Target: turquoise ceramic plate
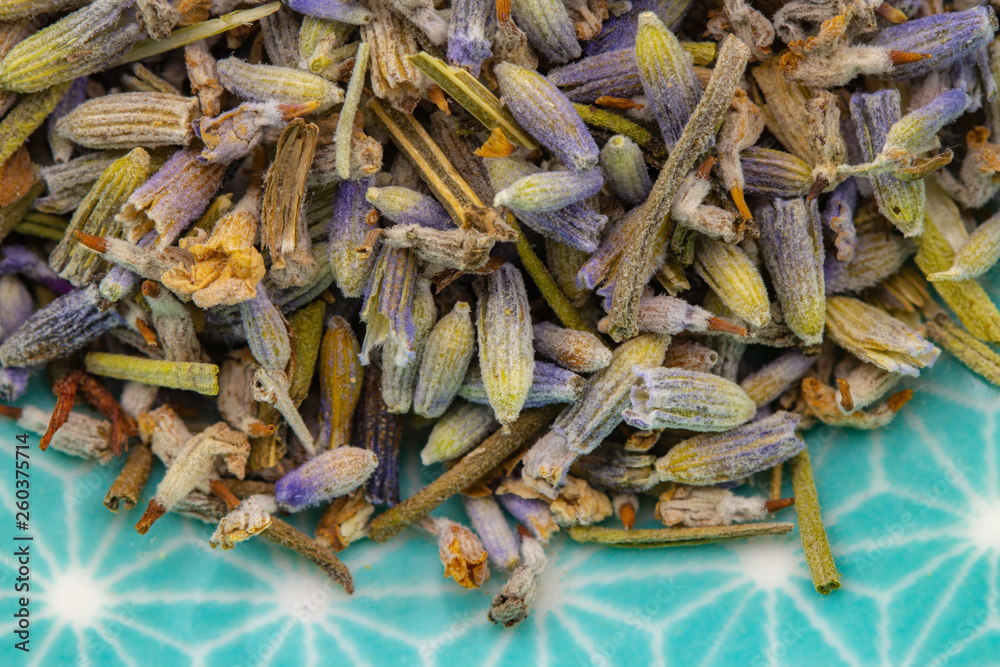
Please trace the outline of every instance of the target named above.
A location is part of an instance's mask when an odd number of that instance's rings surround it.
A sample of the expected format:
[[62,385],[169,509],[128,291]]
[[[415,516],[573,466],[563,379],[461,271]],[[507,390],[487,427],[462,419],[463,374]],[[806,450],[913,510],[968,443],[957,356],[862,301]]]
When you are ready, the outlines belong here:
[[[813,591],[797,534],[697,547],[640,551],[616,550],[572,543],[563,535],[554,541],[538,600],[528,621],[507,631],[488,623],[485,612],[504,577],[495,575],[482,590],[468,591],[443,578],[435,544],[414,529],[385,544],[356,543],[342,555],[356,577],[353,597],[332,586],[313,566],[264,541],[252,540],[224,553],[207,548],[211,527],[168,514],[144,538],[132,530],[140,511],[112,515],[101,500],[118,467],[99,469],[56,452],[31,451],[31,653],[15,652],[11,618],[14,608],[13,426],[6,419],[0,430],[0,532],[1,664],[78,665],[323,665],[331,664],[604,665],[984,665],[1000,663],[1000,500],[998,392],[945,356],[914,385],[918,391],[891,427],[871,434],[815,428],[807,436],[834,553],[843,576],[843,588],[824,598]],[[409,491],[428,477],[411,454],[407,463]],[[52,403],[38,390],[33,400]]]

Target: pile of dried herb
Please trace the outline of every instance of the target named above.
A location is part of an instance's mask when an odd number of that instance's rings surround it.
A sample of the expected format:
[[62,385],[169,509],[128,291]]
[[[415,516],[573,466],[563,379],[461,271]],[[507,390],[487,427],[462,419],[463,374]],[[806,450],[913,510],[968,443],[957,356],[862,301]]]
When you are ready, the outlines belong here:
[[[563,526],[574,540],[647,547],[790,532],[794,525],[768,519],[794,502],[781,496],[782,466],[788,461],[805,556],[819,593],[839,587],[802,433],[818,423],[866,430],[887,425],[913,394],[898,383],[935,363],[941,346],[992,383],[1000,385],[1000,313],[976,279],[1000,258],[1000,215],[991,215],[1000,185],[997,18],[983,3],[928,0],[712,0],[321,0],[262,3],[233,0],[0,0],[0,396],[17,402],[32,375],[45,371],[58,402],[51,413],[32,406],[2,408],[49,447],[106,464],[125,459],[104,503],[115,512],[147,503],[135,529],[145,534],[166,511],[217,524],[210,543],[227,549],[258,534],[299,552],[352,592],[351,575],[335,554],[361,538],[383,541],[416,524],[436,537],[446,577],[476,588],[495,571],[510,573],[488,614],[506,627],[524,619],[544,568],[548,540]],[[421,462],[447,470],[410,498],[399,499],[399,449],[411,427],[424,428]],[[311,538],[279,517],[312,507],[323,508]],[[431,515],[438,505],[461,493],[469,526]],[[732,492],[756,475],[770,479],[770,496]],[[634,528],[642,503],[653,505],[663,528]],[[157,488],[144,489],[156,459],[167,469]],[[72,410],[79,393],[104,419]]]

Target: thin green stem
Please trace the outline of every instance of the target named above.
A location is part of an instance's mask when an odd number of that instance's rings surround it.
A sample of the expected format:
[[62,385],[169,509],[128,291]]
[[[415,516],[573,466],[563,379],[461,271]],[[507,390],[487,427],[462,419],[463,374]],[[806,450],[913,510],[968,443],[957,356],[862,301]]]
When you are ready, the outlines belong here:
[[799,523],[799,531],[808,566],[817,592],[826,595],[840,587],[840,577],[835,564],[822,518],[808,450],[804,449],[790,461],[791,477],[795,498],[795,505]]

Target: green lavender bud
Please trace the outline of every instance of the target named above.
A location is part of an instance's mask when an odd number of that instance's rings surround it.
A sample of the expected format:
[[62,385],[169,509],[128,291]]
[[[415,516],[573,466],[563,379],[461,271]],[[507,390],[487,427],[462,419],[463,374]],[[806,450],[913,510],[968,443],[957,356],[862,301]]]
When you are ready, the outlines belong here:
[[[925,324],[925,330],[932,340],[939,344],[951,353],[968,368],[995,385],[1000,386],[1000,356],[989,346],[973,337],[952,321],[943,312],[937,314],[934,319]],[[854,384],[850,386],[854,394]]]
[[0,63],[0,89],[22,92],[36,92],[102,69],[114,63],[139,40],[141,31],[137,21],[121,21],[123,12],[132,4],[113,0],[97,0],[18,43]]
[[89,0],[0,0],[0,21],[13,21],[19,19],[36,17],[68,10],[74,10],[86,4]]
[[84,102],[56,122],[56,130],[59,135],[79,145],[99,149],[121,149],[137,147],[155,147],[173,145],[188,145],[194,137],[192,122],[200,108],[197,98],[154,92],[140,92],[107,95]]
[[554,361],[566,369],[579,373],[591,373],[607,367],[611,363],[612,353],[594,334],[586,332],[560,327],[550,322],[541,322],[533,326],[533,344],[536,351],[541,355]]
[[[536,360],[532,380],[523,407],[527,408],[538,407],[558,403],[573,403],[579,399],[583,392],[585,381],[581,376],[550,363]],[[489,400],[481,370],[478,364],[473,364],[458,392],[458,396],[468,401],[479,404],[488,404]]]
[[770,305],[766,288],[760,273],[740,247],[733,244],[725,244],[703,237],[698,245],[694,265],[696,271],[706,282],[709,286],[738,317],[759,328],[767,325],[770,320]]
[[35,200],[34,207],[38,211],[57,215],[71,212],[80,204],[98,178],[102,175],[109,166],[126,153],[120,151],[92,152],[65,162],[40,168],[39,173],[46,186],[48,195]]
[[947,271],[930,274],[926,277],[931,281],[960,281],[978,277],[989,270],[1000,258],[1000,214],[995,214],[975,229],[956,254],[952,267]]
[[25,96],[5,115],[0,123],[0,164],[6,161],[49,116],[69,90],[69,84],[60,84],[46,90]]
[[599,162],[612,189],[626,204],[637,205],[646,199],[652,187],[647,166],[640,147],[631,139],[622,135],[616,135],[609,139],[600,153]]
[[413,402],[415,413],[432,418],[440,417],[449,407],[463,382],[474,352],[475,336],[468,303],[458,301],[450,313],[439,321],[431,333],[424,352]]
[[596,167],[578,172],[564,171],[542,172],[523,177],[496,193],[493,202],[494,206],[507,206],[515,210],[542,213],[558,210],[597,195],[604,183],[604,174],[600,168]]
[[566,63],[581,56],[581,49],[565,4],[557,0],[512,0],[511,5],[511,12],[515,22],[525,33],[531,46],[538,50],[554,63]]
[[534,374],[534,358],[530,312],[526,290],[519,270],[511,264],[505,264],[488,275],[486,288],[478,292],[477,325],[480,367],[488,398],[500,423],[506,425],[516,420],[527,397]]
[[672,150],[700,99],[702,95],[702,88],[696,77],[691,58],[674,35],[653,12],[644,12],[639,15],[636,42],[636,56],[640,78],[654,116],[659,124],[662,135],[668,149]]
[[785,412],[778,412],[770,417],[744,425],[724,433],[699,435],[675,445],[667,454],[656,461],[655,467],[662,480],[697,486],[703,486],[736,481],[756,472],[770,468],[792,457],[804,448],[804,441],[794,432],[801,419],[801,415]]
[[927,341],[918,333],[880,309],[853,298],[839,296],[828,298],[826,322],[830,337],[833,341],[857,357],[891,372],[914,376],[918,375],[920,369],[932,366],[940,353],[939,349]]
[[320,102],[317,113],[329,110],[333,106],[343,101],[343,91],[337,86],[323,77],[299,70],[268,65],[253,65],[233,57],[218,62],[219,80],[226,89],[245,99],[257,102],[275,101],[286,104],[300,104],[312,101]]
[[824,248],[819,216],[814,200],[808,204],[802,199],[787,200],[775,199],[772,207],[765,207],[758,216],[761,235],[761,249],[788,327],[807,345],[816,345],[822,341],[825,317]]
[[431,282],[425,278],[418,276],[415,288],[412,317],[415,333],[413,344],[415,357],[413,363],[400,366],[394,362],[399,353],[397,340],[393,336],[389,336],[384,345],[381,385],[382,389],[382,398],[389,412],[399,414],[408,412],[411,406],[426,344],[437,318],[437,311],[433,296]]
[[492,409],[488,406],[458,401],[435,423],[425,446],[421,452],[421,460],[424,465],[430,465],[434,463],[453,459],[463,454],[479,444],[499,427]]
[[623,411],[623,419],[631,426],[645,430],[673,428],[701,431],[725,431],[744,423],[752,418],[756,412],[755,402],[739,385],[712,374],[677,368],[654,368],[637,371],[638,381],[630,394],[631,408]]
[[141,148],[137,148],[108,166],[75,211],[64,236],[49,258],[49,266],[63,277],[77,285],[86,283],[99,272],[106,270],[107,263],[99,260],[87,249],[79,244],[74,233],[78,231],[89,235],[117,237],[122,233],[122,226],[115,217],[133,192],[147,179],[150,168],[150,156]]

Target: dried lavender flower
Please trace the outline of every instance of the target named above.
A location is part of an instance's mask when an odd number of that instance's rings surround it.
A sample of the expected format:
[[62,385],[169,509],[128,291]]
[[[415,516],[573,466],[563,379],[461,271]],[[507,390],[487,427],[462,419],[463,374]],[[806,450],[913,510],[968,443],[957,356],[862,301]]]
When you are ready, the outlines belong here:
[[[519,123],[558,158],[574,171],[584,171],[597,165],[599,151],[589,131],[567,98],[553,85],[537,73],[510,63],[502,63],[495,68],[496,77],[505,103]],[[545,100],[546,104],[537,104],[537,100]]]
[[616,135],[607,141],[599,156],[600,165],[603,170],[612,189],[627,204],[636,205],[645,200],[652,187],[644,157],[640,148],[633,140],[621,135]]
[[375,454],[369,450],[348,446],[343,446],[326,451],[311,459],[301,466],[286,474],[277,483],[274,489],[279,506],[289,511],[297,511],[349,493],[360,486],[371,476],[378,464]]
[[416,256],[411,250],[385,247],[381,251],[364,293],[364,304],[360,317],[366,324],[366,333],[362,344],[361,359],[363,364],[367,364],[371,351],[384,343],[388,336],[392,336],[397,343],[395,363],[400,366],[413,363],[416,355],[413,347],[416,334],[412,318],[413,299],[416,274]]
[[536,352],[569,370],[578,373],[591,373],[607,367],[611,363],[612,353],[595,335],[586,332],[563,328],[549,322],[541,322],[533,326],[533,344]]
[[323,77],[300,70],[270,65],[254,65],[233,57],[218,62],[219,80],[226,89],[244,99],[254,102],[267,102],[272,101],[284,104],[302,104],[312,102],[319,102],[317,112],[328,111],[332,106],[343,102],[343,91],[337,86]]
[[284,0],[289,8],[306,16],[353,25],[367,25],[372,18],[372,14],[359,3],[352,0]]
[[705,434],[686,440],[673,447],[670,452],[656,461],[656,471],[663,480],[698,486],[704,486],[739,480],[753,473],[770,468],[790,458],[803,449],[805,443],[794,431],[802,417],[796,414],[780,411],[769,417],[736,428],[725,433]]
[[370,228],[366,221],[372,208],[364,197],[368,188],[366,180],[359,181],[344,181],[338,185],[329,226],[329,261],[337,286],[347,298],[356,298],[362,296],[369,281],[369,277],[376,261],[374,254],[357,253],[357,248],[362,245]]
[[665,492],[661,496],[656,506],[656,511],[666,527],[681,526],[685,527],[720,526],[749,521],[758,521],[767,518],[766,499],[758,496],[746,497],[737,496],[727,489],[716,487],[702,487],[680,486],[674,490]]
[[18,43],[0,62],[0,89],[22,92],[36,92],[102,69],[113,64],[138,41],[141,34],[138,23],[120,19],[132,3],[115,0],[97,0]]
[[276,101],[269,102],[246,102],[233,109],[213,117],[202,117],[195,125],[195,132],[205,145],[200,154],[203,159],[209,162],[225,164],[246,156],[263,141],[266,130],[273,128],[281,128],[291,119],[317,109],[318,104],[314,102],[299,104],[283,104]]
[[56,122],[56,133],[78,145],[99,149],[129,149],[139,146],[150,148],[172,145],[188,145],[194,137],[192,122],[200,106],[196,98],[156,92],[139,92],[108,95],[85,101]]
[[524,31],[531,46],[555,63],[565,63],[580,56],[581,51],[577,36],[565,5],[559,0],[511,0],[511,13],[517,25]]
[[631,408],[624,410],[622,415],[626,423],[636,428],[647,430],[674,428],[698,431],[726,431],[752,419],[756,412],[755,402],[739,385],[712,374],[676,368],[653,368],[637,371],[638,381],[630,393]]
[[690,55],[682,48],[678,40],[653,12],[642,12],[638,18],[638,33],[636,39],[636,57],[643,88],[668,150],[672,150],[700,99],[702,95],[702,88],[695,75]]
[[519,564],[518,548],[519,544],[516,535],[510,528],[500,506],[492,495],[483,497],[464,497],[465,509],[473,528],[480,539],[489,556],[490,561],[498,570],[510,572]]
[[[535,361],[532,379],[523,407],[538,407],[555,403],[572,403],[579,399],[583,391],[585,380],[574,373],[547,362]],[[478,365],[472,365],[458,392],[458,396],[470,402],[481,404],[490,404],[489,398],[481,369]]]
[[262,532],[271,526],[271,513],[278,509],[273,497],[261,495],[255,495],[243,500],[237,509],[231,511],[224,517],[220,521],[209,542],[212,548],[220,547],[224,550],[232,549],[237,543],[244,541]]
[[440,417],[448,409],[462,384],[474,352],[475,334],[470,314],[471,309],[466,302],[458,302],[449,314],[441,319],[434,327],[425,347],[413,401],[414,412],[425,417]]
[[351,431],[355,410],[361,396],[363,371],[359,358],[360,346],[348,322],[339,316],[334,316],[328,320],[321,344],[319,364],[320,398],[320,431],[316,443],[319,450],[336,448],[351,442]]
[[464,588],[477,588],[490,578],[487,553],[479,539],[470,529],[447,519],[428,517],[421,521],[421,526],[437,536],[439,555],[445,570],[445,576],[453,579]]
[[505,264],[488,275],[485,288],[479,290],[476,321],[481,372],[486,393],[500,423],[506,425],[516,420],[530,391],[535,368],[530,313],[524,283],[519,270],[511,264]]
[[759,272],[742,249],[735,245],[728,245],[705,238],[700,241],[696,252],[694,266],[697,273],[735,314],[755,327],[764,327],[771,320],[767,290]]
[[442,231],[456,228],[446,209],[433,198],[408,188],[392,186],[378,188],[372,187],[365,192],[365,199],[371,204],[384,216],[399,225],[419,225]]
[[488,615],[490,621],[508,628],[524,620],[534,599],[546,561],[545,554],[541,544],[531,537],[524,536],[521,540],[522,563],[511,575],[498,594],[494,596]]
[[492,56],[491,40],[487,35],[487,28],[494,5],[486,0],[455,0],[452,4],[452,12],[448,23],[447,42],[447,57],[452,64],[467,68],[475,76],[479,76],[481,66],[484,60]]
[[754,402],[759,409],[777,398],[807,373],[816,362],[816,357],[810,357],[797,351],[789,351],[750,374],[740,382],[740,386]]
[[977,227],[959,249],[955,255],[954,263],[949,270],[928,275],[927,279],[931,281],[960,281],[978,277],[990,270],[1000,257],[1000,214],[995,214]]
[[411,363],[397,365],[398,352],[396,340],[391,334],[384,344],[384,358],[382,368],[382,398],[390,412],[400,414],[408,412],[412,404],[425,348],[432,330],[437,320],[437,310],[433,295],[430,281],[422,277],[418,277],[416,283],[412,316],[415,332],[413,342],[414,359]]
[[826,321],[830,337],[833,341],[859,358],[891,372],[914,376],[919,374],[920,369],[933,365],[941,351],[916,332],[880,309],[853,298],[838,296],[828,298]]
[[596,195],[604,185],[604,173],[599,167],[577,172],[559,171],[534,174],[519,179],[509,186],[497,192],[493,201],[493,206],[507,206],[516,212],[523,211],[542,213],[558,210]]
[[824,248],[819,212],[815,202],[807,202],[801,199],[787,200],[775,199],[771,207],[764,208],[758,215],[764,261],[770,275],[788,327],[807,345],[816,345],[822,341],[825,315]]

